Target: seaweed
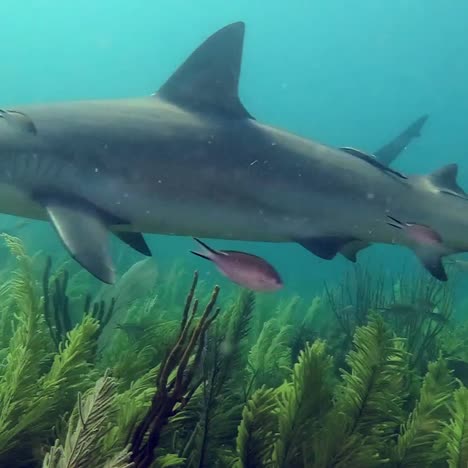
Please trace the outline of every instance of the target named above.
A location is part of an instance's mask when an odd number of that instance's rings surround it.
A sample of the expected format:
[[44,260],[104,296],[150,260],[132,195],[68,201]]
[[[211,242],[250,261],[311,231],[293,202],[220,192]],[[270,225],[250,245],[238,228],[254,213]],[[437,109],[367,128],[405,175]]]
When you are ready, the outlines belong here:
[[0,464],[11,467],[13,462],[26,461],[34,457],[33,453],[38,444],[49,436],[53,421],[71,408],[75,392],[93,384],[91,355],[96,343],[96,335],[98,324],[91,318],[87,318],[70,333],[66,342],[53,357],[45,328],[42,304],[31,273],[31,263],[18,239],[4,236],[10,250],[17,259],[19,266],[11,282],[11,294],[14,299],[16,314],[16,321],[0,383]]
[[242,413],[242,418],[238,429],[238,433],[236,443],[238,458],[235,463],[238,468],[253,468],[267,466],[271,461],[276,442],[279,436],[276,412],[278,406],[277,393],[276,389],[262,387],[255,391],[244,407]]
[[440,357],[437,361],[429,364],[427,373],[423,381],[420,392],[420,397],[413,410],[402,427],[392,454],[392,464],[396,467],[407,467],[430,466],[436,462],[442,463],[444,452],[433,449],[439,442],[441,432],[444,426],[443,422],[448,418],[448,403],[452,397],[452,393],[455,388],[455,382],[448,369],[445,361]]
[[406,376],[408,357],[400,340],[392,336],[392,332],[384,323],[380,317],[374,317],[369,324],[357,329],[354,339],[354,348],[346,358],[351,371],[342,370],[342,382],[338,387],[333,410],[329,414],[316,450],[318,457],[317,466],[375,466],[387,461],[387,445],[392,439],[397,428],[403,422],[404,380]]
[[314,460],[315,453],[303,441],[310,441],[312,445],[321,423],[321,418],[326,414],[332,403],[332,359],[327,355],[324,341],[317,340],[311,345],[306,347],[301,353],[298,360],[293,369],[291,379],[280,387],[277,392],[278,402],[278,437],[274,445],[272,460],[275,466],[285,468],[292,466],[298,466],[306,460],[310,463]]
[[376,272],[359,265],[354,265],[351,272],[347,273],[338,287],[332,288],[325,283],[325,293],[330,307],[342,336],[341,343],[337,346],[346,352],[348,350],[353,338],[355,328],[364,325],[367,321],[370,312],[378,309],[384,306],[387,300],[386,288],[387,276],[382,269]]
[[277,387],[289,375],[292,364],[292,352],[290,346],[292,331],[292,325],[281,325],[277,318],[272,318],[264,324],[263,328],[256,342],[250,349],[248,361],[248,371],[249,381],[246,390],[246,397],[250,396],[250,393],[261,386],[265,386],[270,388]]
[[[398,276],[395,283],[361,267],[350,274],[341,286],[328,285],[324,295],[315,295],[312,301],[286,296],[278,303],[274,296],[263,298],[246,291],[224,298],[220,315],[218,286],[208,292],[195,273],[188,296],[183,281],[188,273],[179,267],[155,286],[152,272],[140,298],[125,292],[125,301],[112,305],[113,288],[97,292],[66,264],[53,273],[50,260],[42,272],[35,266],[19,240],[5,235],[5,241],[17,262],[0,291],[0,465],[12,467],[104,466],[117,468],[144,467],[235,467],[239,468],[286,467],[369,467],[464,466],[467,461],[468,393],[462,379],[468,364],[467,325],[454,321],[452,288],[421,277]],[[195,294],[208,304],[202,312]],[[127,274],[129,284],[135,284],[135,273]]]
[[[52,258],[47,256],[42,278],[42,286],[44,301],[44,317],[52,339],[57,349],[59,349],[61,343],[65,338],[67,334],[73,327],[73,322],[70,309],[70,299],[67,291],[70,276],[67,270],[63,269],[58,275],[52,276],[51,272],[52,266]],[[111,298],[108,305],[102,300],[93,303],[90,294],[87,294],[84,301],[82,316],[89,315],[93,317],[98,321],[100,334],[109,322],[114,312],[115,306],[115,298]]]
[[436,359],[440,349],[438,341],[438,337],[448,325],[451,318],[453,307],[453,292],[451,287],[432,278],[423,277],[418,275],[407,278],[401,277],[394,288],[392,301],[383,309],[386,317],[391,323],[393,329],[398,336],[405,338],[410,355],[411,365],[423,374],[426,370],[427,363]]
[[251,321],[255,305],[255,298],[252,292],[242,292],[234,303],[227,311],[227,325],[217,324],[207,338],[205,360],[202,375],[202,392],[200,396],[199,417],[196,427],[196,435],[193,439],[191,454],[187,461],[187,466],[201,467],[212,466],[215,461],[229,456],[234,449],[234,442],[244,401],[244,391],[245,371],[247,363],[248,337]]
[[449,468],[456,468],[468,465],[468,389],[464,387],[457,389],[454,393],[454,401],[450,408],[451,412],[451,418],[449,423],[445,425],[445,429],[443,432],[443,438],[447,445],[447,450],[448,456],[447,461]]
[[136,428],[132,438],[131,447],[131,459],[137,468],[145,468],[150,466],[155,458],[155,450],[159,442],[163,428],[168,422],[170,417],[174,416],[184,408],[190,400],[200,383],[193,382],[193,378],[202,356],[203,344],[207,331],[221,310],[214,308],[220,290],[216,286],[207,305],[197,324],[193,325],[194,318],[198,309],[198,300],[194,300],[194,296],[199,274],[195,273],[194,278],[185,305],[178,338],[176,343],[161,365],[156,384],[156,392],[153,396],[151,406],[143,419]]
[[112,403],[115,396],[115,381],[106,373],[104,376],[98,379],[93,389],[87,393],[84,397],[78,394],[78,399],[69,421],[67,435],[62,445],[57,438],[55,444],[45,456],[43,463],[43,468],[62,468],[69,467],[84,468],[92,466],[106,466],[116,468],[130,468],[134,466],[129,460],[131,454],[125,449],[113,454],[111,452],[105,456],[102,446],[102,437],[107,429],[107,423],[111,418],[113,407]]

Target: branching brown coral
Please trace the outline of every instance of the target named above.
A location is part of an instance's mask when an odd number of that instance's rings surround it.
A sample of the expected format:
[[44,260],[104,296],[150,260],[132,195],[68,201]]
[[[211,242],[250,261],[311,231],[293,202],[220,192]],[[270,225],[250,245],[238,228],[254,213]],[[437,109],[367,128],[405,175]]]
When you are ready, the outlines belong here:
[[154,452],[160,439],[162,431],[171,417],[175,415],[185,407],[201,383],[194,381],[195,372],[200,363],[206,332],[219,313],[220,309],[214,307],[219,293],[219,287],[215,287],[208,303],[198,322],[194,325],[194,321],[199,305],[198,300],[193,300],[198,280],[198,273],[196,272],[185,303],[179,335],[175,344],[161,365],[156,384],[157,388],[152,400],[151,406],[146,415],[134,432],[131,446],[132,458],[136,468],[149,468],[154,460]]

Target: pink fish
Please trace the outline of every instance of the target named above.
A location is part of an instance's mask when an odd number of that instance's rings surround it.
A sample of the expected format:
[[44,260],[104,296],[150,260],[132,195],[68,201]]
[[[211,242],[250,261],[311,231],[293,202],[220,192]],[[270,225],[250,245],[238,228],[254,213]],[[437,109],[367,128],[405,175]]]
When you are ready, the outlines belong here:
[[260,257],[250,254],[238,251],[224,250],[219,251],[210,247],[197,238],[193,238],[205,249],[201,252],[190,251],[194,254],[202,258],[212,261],[222,273],[232,281],[251,290],[258,291],[274,291],[280,289],[283,285],[282,281],[278,273],[270,264]]
[[392,223],[388,223],[389,225],[398,229],[402,229],[409,237],[418,243],[422,245],[437,245],[442,244],[442,238],[438,233],[428,226],[420,224],[409,222],[402,222],[393,217],[388,216],[392,221]]

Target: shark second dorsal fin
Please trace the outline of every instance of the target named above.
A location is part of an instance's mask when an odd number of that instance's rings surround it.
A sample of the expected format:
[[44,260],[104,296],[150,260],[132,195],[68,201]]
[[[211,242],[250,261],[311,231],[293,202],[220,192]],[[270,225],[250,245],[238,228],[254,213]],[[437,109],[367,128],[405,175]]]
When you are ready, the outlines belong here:
[[241,102],[238,95],[238,87],[241,65],[244,34],[245,26],[243,22],[237,22],[223,28],[212,35],[201,44],[175,72],[159,90],[156,94],[157,97],[193,111],[221,114],[228,118],[252,118]]
[[468,198],[466,192],[457,184],[458,164],[449,164],[442,167],[431,174],[428,177],[432,185],[441,192],[456,196],[464,198]]

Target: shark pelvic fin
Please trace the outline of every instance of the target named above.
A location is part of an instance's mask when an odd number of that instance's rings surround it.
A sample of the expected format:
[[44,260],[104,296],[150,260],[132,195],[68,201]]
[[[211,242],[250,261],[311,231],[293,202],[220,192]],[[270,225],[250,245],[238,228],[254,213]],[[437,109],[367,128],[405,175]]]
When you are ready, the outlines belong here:
[[375,156],[366,153],[360,150],[350,147],[340,147],[338,149],[367,162],[373,166],[383,171],[397,176],[403,179],[407,179],[407,177],[401,173],[390,168],[390,167],[386,166],[377,160]]
[[94,276],[104,282],[112,285],[115,281],[115,274],[108,249],[108,227],[105,221],[93,207],[76,203],[68,204],[59,200],[47,199],[43,204],[53,225],[71,256]]
[[152,256],[151,250],[147,244],[142,234],[137,232],[121,231],[113,231],[113,234],[117,237],[123,242],[128,245],[135,250],[142,254],[146,256]]
[[297,241],[300,245],[312,253],[324,259],[330,260],[334,258],[337,254],[344,246],[350,242],[355,241],[356,239],[348,237],[327,236],[329,237],[312,238],[308,239],[302,239]]
[[341,256],[342,255],[350,261],[356,264],[357,258],[357,254],[362,250],[370,246],[371,243],[363,241],[356,240],[348,243],[344,245],[340,251]]
[[236,22],[225,27],[213,34],[200,45],[173,74],[159,90],[155,95],[181,107],[195,111],[220,114],[228,118],[252,118],[241,102],[238,95],[238,87],[241,65],[245,25],[241,22]]
[[456,196],[463,198],[468,198],[466,192],[457,184],[458,164],[449,164],[442,167],[428,176],[431,183],[435,188],[439,189],[440,192]]
[[422,264],[425,268],[432,276],[440,281],[444,282],[448,280],[447,274],[443,265],[442,258],[447,252],[441,251],[441,249],[422,247],[416,247],[414,251]]

